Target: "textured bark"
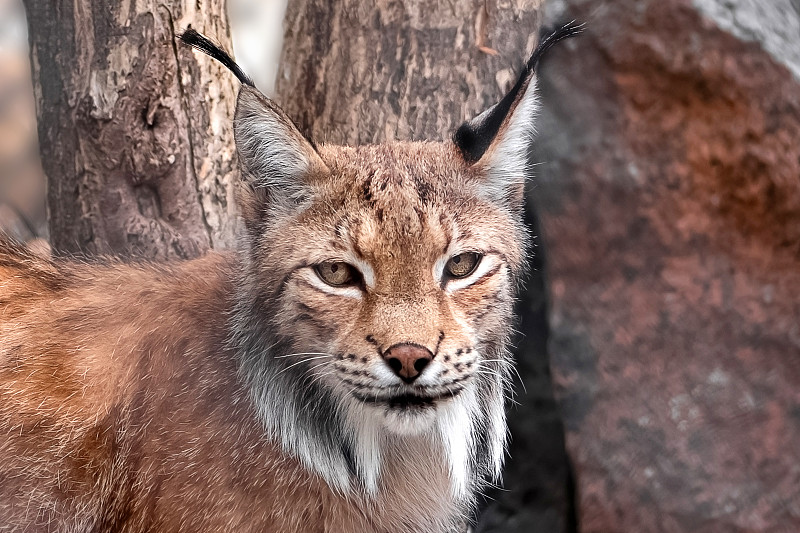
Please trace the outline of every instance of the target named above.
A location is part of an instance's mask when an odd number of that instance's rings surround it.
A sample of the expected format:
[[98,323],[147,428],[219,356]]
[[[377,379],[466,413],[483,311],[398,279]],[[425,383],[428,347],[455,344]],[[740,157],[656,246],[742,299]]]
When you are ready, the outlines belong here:
[[[288,4],[282,65],[277,82],[277,100],[316,141],[346,144],[362,144],[393,140],[445,139],[465,118],[471,118],[500,99],[539,38],[541,1],[517,2],[478,1],[472,2],[381,1],[373,3],[354,0],[327,2],[320,0],[298,0]],[[547,330],[540,255],[531,258],[535,268],[519,306],[526,336],[518,341],[517,357],[526,390],[517,382],[517,406],[509,412],[513,443],[505,475],[505,491],[494,491],[478,524],[478,530],[527,533],[564,531],[568,526],[568,480],[562,428],[553,399],[545,350]]]
[[539,168],[537,196],[548,255],[553,310],[550,354],[578,482],[581,532],[800,532],[800,82],[793,68],[798,35],[790,37],[783,48],[774,32],[749,32],[745,40],[729,20],[752,26],[800,28],[800,10],[789,1],[717,0],[567,0],[563,19],[590,20],[587,34],[552,54],[542,70],[543,115],[537,159],[551,162]]
[[231,123],[235,94],[232,78],[222,67],[176,43],[175,34],[190,24],[231,48],[223,0],[200,3],[175,0],[168,2],[93,2],[86,0],[26,0],[43,166],[48,179],[48,201],[51,241],[57,251],[113,252],[156,259],[197,256],[210,247],[222,247],[232,242],[235,220],[232,193],[236,168]]
[[285,23],[285,37],[281,71],[276,85],[281,104],[316,140],[341,144],[363,144],[395,139],[406,140],[440,139],[448,136],[461,121],[473,116],[495,102],[507,88],[538,39],[540,0],[504,3],[493,1],[457,2],[390,1],[368,2],[349,0],[335,3],[299,0],[289,3]]

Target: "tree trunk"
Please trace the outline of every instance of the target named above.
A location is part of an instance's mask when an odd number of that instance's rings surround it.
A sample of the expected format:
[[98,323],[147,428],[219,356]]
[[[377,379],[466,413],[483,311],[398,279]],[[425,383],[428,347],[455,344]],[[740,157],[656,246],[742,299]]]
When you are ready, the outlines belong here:
[[[284,50],[276,88],[278,103],[317,141],[345,144],[361,144],[393,140],[444,139],[465,119],[473,117],[500,99],[536,44],[541,23],[541,1],[500,2],[491,0],[472,2],[381,1],[372,3],[355,0],[332,2],[317,0],[290,1],[286,15]],[[561,424],[553,398],[546,353],[547,324],[541,256],[532,257],[533,271],[521,300],[522,326],[527,335],[518,341],[517,356],[527,394],[517,382],[519,406],[510,411],[513,442],[505,476],[507,490],[491,493],[493,501],[478,523],[478,530],[529,533],[566,531],[569,526],[568,472]]]
[[231,119],[235,100],[234,80],[223,67],[177,43],[174,36],[189,24],[231,46],[223,0],[200,3],[175,0],[168,2],[91,2],[87,0],[26,0],[43,167],[48,178],[48,202],[51,241],[56,252],[111,252],[157,259],[196,256],[211,247],[224,247],[233,241],[235,217],[232,190],[236,173]]

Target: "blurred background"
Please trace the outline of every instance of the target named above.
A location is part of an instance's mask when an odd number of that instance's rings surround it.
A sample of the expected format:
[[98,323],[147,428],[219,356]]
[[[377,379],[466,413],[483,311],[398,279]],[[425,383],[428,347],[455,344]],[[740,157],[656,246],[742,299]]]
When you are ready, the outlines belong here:
[[[534,154],[536,177],[528,193],[528,221],[537,237],[531,277],[519,303],[520,324],[516,350],[523,383],[509,417],[514,438],[504,488],[489,495],[477,531],[522,533],[627,532],[760,532],[793,533],[800,531],[800,0],[546,0],[538,23],[546,30],[569,20],[586,21],[586,33],[557,47],[545,60],[540,73],[542,108]],[[39,159],[24,10],[18,0],[0,0],[0,228],[23,240],[48,241],[44,178]],[[236,58],[269,95],[301,75],[312,79],[296,91],[317,90],[336,75],[280,71],[284,12],[294,28],[302,28],[300,14],[282,1],[228,0],[228,14]],[[503,56],[507,27],[498,22],[508,3],[480,1],[463,8],[478,15],[464,32],[474,32],[483,54],[507,63],[485,86],[496,92],[506,87],[516,64]],[[399,73],[396,84],[370,86],[372,99],[388,93],[390,106],[405,97],[397,88],[413,71]],[[398,26],[431,16],[390,2],[398,15]],[[349,13],[352,23],[391,27],[395,19],[369,20]],[[450,35],[439,26],[431,34],[447,43]],[[320,39],[319,57],[336,44]],[[453,14],[468,3],[451,3]],[[540,9],[541,1],[519,2]],[[363,116],[375,111],[365,102]]]
[[35,108],[29,60],[26,21],[22,2],[17,0],[0,0],[0,227],[18,238],[26,241],[37,237],[48,238],[45,204],[45,182],[39,159]]

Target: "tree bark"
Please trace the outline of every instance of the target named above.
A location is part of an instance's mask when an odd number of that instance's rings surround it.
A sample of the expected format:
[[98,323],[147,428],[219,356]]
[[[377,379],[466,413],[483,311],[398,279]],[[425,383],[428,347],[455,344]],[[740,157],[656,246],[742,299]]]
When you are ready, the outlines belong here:
[[311,0],[289,2],[285,22],[285,40],[276,92],[286,111],[317,140],[341,144],[364,144],[396,139],[405,140],[441,139],[449,136],[460,123],[495,103],[508,87],[538,40],[541,0],[504,3],[492,0],[467,2],[446,1],[438,2],[381,0],[376,2],[349,0],[331,3]]
[[[499,2],[491,0],[470,2],[380,1],[376,2],[299,0],[289,3],[286,15],[284,49],[276,89],[278,102],[314,140],[342,144],[360,144],[394,140],[445,139],[464,119],[471,118],[498,101],[509,87],[538,40],[542,1]],[[526,391],[517,383],[519,405],[510,412],[512,435],[511,458],[504,473],[506,491],[496,491],[478,523],[477,530],[529,533],[566,531],[570,528],[568,474],[561,423],[552,393],[546,352],[547,324],[542,256],[534,255],[532,273],[520,301],[523,331],[528,335],[518,340],[516,354]],[[535,233],[536,217],[528,213]]]
[[232,244],[236,217],[232,194],[236,172],[231,120],[235,99],[234,81],[224,68],[178,44],[174,36],[189,24],[231,47],[223,0],[214,0],[201,4],[184,0],[104,3],[85,0],[26,0],[43,167],[48,178],[48,204],[51,241],[56,252],[110,252],[154,259],[195,257],[210,248]]

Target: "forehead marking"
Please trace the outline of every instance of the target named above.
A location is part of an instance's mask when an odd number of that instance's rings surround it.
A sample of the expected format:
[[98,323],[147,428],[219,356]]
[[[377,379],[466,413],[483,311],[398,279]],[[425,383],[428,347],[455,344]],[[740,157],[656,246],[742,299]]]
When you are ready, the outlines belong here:
[[429,205],[433,191],[432,185],[427,181],[421,177],[413,174],[412,179],[414,184],[421,204],[424,205]]

